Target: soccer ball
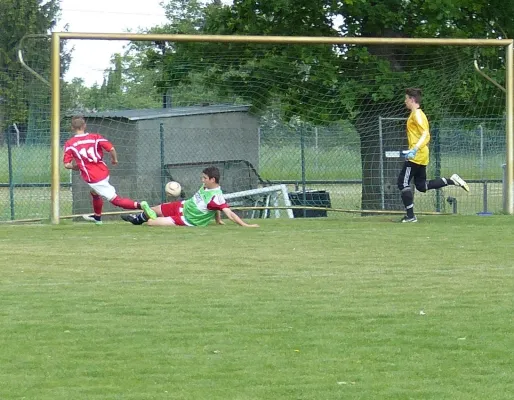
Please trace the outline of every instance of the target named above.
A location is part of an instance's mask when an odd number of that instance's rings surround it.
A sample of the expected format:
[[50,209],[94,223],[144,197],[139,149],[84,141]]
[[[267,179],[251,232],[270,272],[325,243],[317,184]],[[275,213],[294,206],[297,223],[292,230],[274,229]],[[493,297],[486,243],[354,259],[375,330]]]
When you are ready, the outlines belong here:
[[165,189],[167,195],[174,197],[179,197],[181,194],[182,190],[181,186],[178,182],[174,181],[171,181],[166,184]]

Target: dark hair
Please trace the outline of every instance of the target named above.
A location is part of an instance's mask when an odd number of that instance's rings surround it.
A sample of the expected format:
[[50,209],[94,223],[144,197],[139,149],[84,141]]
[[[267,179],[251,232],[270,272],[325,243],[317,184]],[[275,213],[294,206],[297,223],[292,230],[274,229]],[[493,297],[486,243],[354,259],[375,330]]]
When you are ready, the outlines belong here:
[[405,94],[409,97],[415,100],[417,104],[420,104],[422,99],[422,90],[418,88],[408,88],[405,90]]
[[220,172],[218,168],[213,166],[209,167],[208,167],[203,170],[202,173],[206,175],[210,178],[214,178],[216,183],[219,183],[220,179]]

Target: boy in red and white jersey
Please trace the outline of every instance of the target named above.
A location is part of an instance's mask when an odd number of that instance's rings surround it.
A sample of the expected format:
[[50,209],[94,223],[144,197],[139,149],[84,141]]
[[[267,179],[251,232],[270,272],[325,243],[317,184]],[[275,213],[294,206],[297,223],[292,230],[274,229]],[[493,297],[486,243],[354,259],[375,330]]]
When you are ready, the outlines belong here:
[[110,153],[111,157],[111,164],[114,165],[118,164],[117,154],[115,149],[111,142],[98,133],[85,133],[86,125],[84,118],[79,116],[72,117],[71,126],[74,136],[67,141],[64,146],[64,155],[63,160],[65,168],[79,171],[83,180],[90,186],[93,206],[94,215],[89,216],[85,214],[84,219],[100,224],[102,223],[101,219],[103,204],[103,198],[110,202],[115,206],[126,209],[142,209],[151,220],[156,218],[155,212],[151,209],[146,201],[138,202],[128,198],[123,198],[117,195],[115,188],[109,182],[109,169],[103,159],[104,151]]

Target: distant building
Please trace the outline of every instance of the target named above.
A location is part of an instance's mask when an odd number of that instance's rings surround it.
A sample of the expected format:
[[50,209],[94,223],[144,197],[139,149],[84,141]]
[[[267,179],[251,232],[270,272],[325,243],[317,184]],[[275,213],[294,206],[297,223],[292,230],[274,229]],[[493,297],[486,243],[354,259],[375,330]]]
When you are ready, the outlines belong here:
[[[225,160],[242,160],[246,163],[258,170],[259,156],[259,119],[249,113],[249,106],[222,105],[197,106],[156,109],[118,110],[83,114],[87,123],[87,131],[101,133],[113,143],[118,153],[119,165],[111,167],[111,181],[120,195],[148,201],[152,204],[160,203],[163,199],[163,186],[170,177],[168,164],[193,164],[199,167],[190,169],[192,174],[185,176],[181,170],[181,183],[188,196],[201,185],[199,173],[204,162],[217,161],[218,167]],[[86,185],[82,183],[78,174],[74,173],[72,181],[73,195],[73,213],[86,213],[91,211],[91,204]],[[226,170],[224,191],[235,191],[248,188],[238,186],[235,179],[230,179]],[[112,211],[117,209],[108,205],[105,211]],[[108,155],[106,161],[109,166]]]

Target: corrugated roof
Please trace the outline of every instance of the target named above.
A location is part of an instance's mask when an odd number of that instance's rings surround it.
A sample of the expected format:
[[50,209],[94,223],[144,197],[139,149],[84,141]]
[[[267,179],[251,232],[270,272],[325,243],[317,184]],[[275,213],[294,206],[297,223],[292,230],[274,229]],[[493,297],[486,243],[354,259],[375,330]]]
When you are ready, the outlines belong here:
[[124,118],[132,121],[153,119],[197,115],[236,112],[247,112],[251,106],[245,105],[209,105],[207,106],[196,106],[169,108],[147,109],[115,110],[99,112],[81,113],[80,114],[87,118]]

